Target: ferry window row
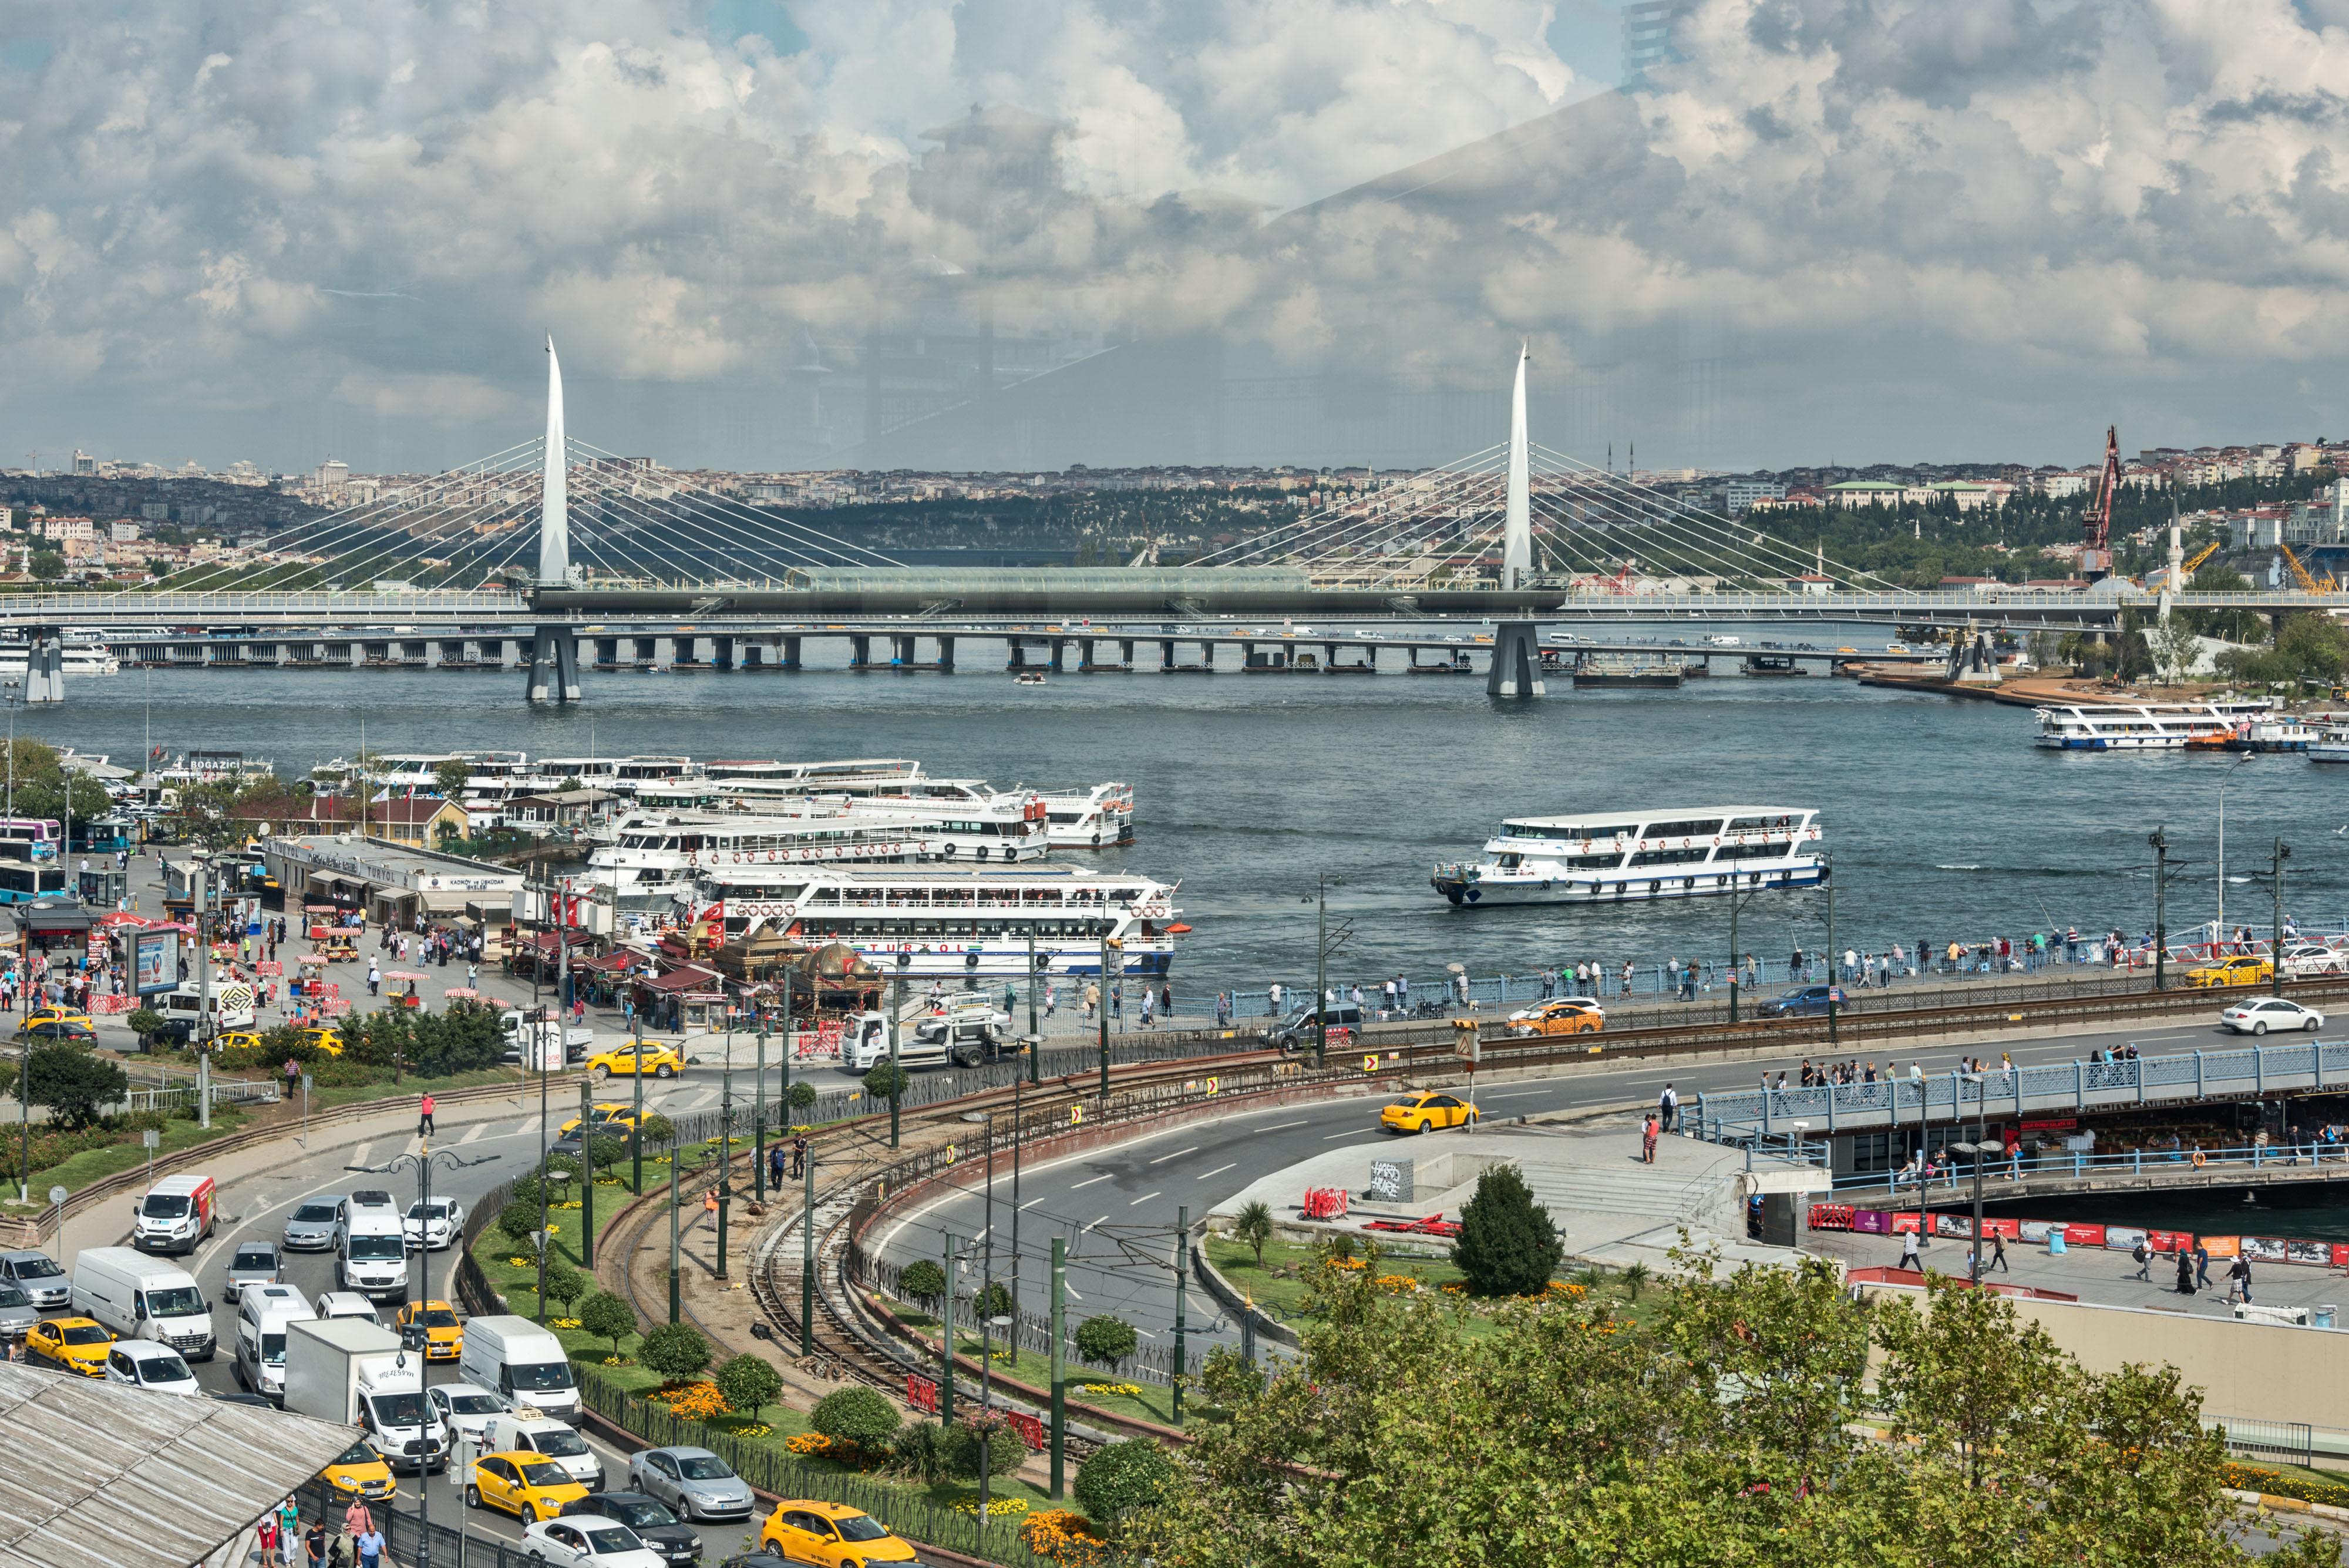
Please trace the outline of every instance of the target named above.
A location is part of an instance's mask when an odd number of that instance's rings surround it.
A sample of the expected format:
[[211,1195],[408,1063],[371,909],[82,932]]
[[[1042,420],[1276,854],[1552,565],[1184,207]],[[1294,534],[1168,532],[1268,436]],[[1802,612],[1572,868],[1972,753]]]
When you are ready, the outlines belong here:
[[1709,837],[1722,832],[1724,819],[1708,818],[1651,823],[1647,826],[1644,836],[1651,838],[1670,838],[1704,836]]
[[917,940],[926,939],[977,940],[997,937],[1011,941],[1024,940],[1030,930],[1040,940],[1073,937],[1096,938],[1104,934],[1116,934],[1120,928],[1118,921],[1032,921],[1013,931],[994,922],[961,920],[843,919],[811,916],[821,920],[823,935],[895,940]]
[[1633,867],[1702,863],[1711,855],[1711,846],[1692,848],[1643,851],[1634,855],[1630,863]]
[[1790,830],[1796,826],[1796,818],[1789,814],[1772,816],[1748,816],[1733,819],[1729,825],[1730,831],[1738,833]]

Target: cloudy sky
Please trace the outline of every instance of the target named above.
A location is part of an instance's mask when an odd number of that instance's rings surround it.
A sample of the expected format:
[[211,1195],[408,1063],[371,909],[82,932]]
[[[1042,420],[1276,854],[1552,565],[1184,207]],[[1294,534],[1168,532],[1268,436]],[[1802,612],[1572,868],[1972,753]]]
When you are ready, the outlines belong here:
[[678,464],[993,466],[1167,460],[1429,462],[1489,444],[1517,343],[1532,344],[1536,436],[1591,461],[1636,442],[1647,465],[1961,459],[2088,462],[2116,421],[2126,446],[2348,434],[2349,0],[1701,0],[1676,31],[1682,58],[1627,94],[1609,0],[20,0],[0,10],[0,463],[36,451],[305,468],[332,452],[361,468],[435,467],[500,450],[533,430],[547,331],[563,348],[576,435]]

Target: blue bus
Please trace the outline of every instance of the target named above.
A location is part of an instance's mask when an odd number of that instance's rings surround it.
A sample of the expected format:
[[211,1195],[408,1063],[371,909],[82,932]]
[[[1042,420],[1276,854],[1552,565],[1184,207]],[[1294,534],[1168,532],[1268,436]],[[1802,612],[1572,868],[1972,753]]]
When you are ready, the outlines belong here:
[[135,826],[129,818],[115,815],[73,822],[69,852],[74,853],[112,854],[136,848]]
[[0,860],[0,904],[30,903],[37,899],[68,898],[66,868],[53,862],[37,864],[20,861]]

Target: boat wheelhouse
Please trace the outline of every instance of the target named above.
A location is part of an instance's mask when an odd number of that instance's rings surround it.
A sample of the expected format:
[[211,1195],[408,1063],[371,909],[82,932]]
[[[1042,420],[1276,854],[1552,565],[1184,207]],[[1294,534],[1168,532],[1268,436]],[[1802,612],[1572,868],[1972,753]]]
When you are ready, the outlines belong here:
[[1453,905],[1629,901],[1816,886],[1827,878],[1816,811],[1784,807],[1742,805],[1568,817],[1526,817],[1508,819],[1475,862],[1437,865],[1431,881]]
[[1171,901],[1178,886],[1133,875],[1042,866],[1012,869],[934,866],[902,869],[729,866],[706,867],[696,886],[698,918],[718,919],[730,940],[771,930],[812,949],[837,942],[852,946],[885,974],[908,978],[1015,978],[1028,974],[1031,940],[1038,971],[1056,976],[1100,975],[1103,952],[1111,954],[1112,973],[1155,978],[1169,973],[1175,939],[1187,931]]

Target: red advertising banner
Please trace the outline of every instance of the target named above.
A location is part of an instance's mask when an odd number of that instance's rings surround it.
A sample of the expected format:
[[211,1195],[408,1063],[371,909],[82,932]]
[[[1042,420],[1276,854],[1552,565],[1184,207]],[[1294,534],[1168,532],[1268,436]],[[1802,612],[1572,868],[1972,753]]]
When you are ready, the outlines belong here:
[[935,1380],[915,1374],[908,1373],[905,1379],[906,1403],[912,1407],[935,1414],[938,1406],[938,1386]]
[[1982,1227],[1984,1235],[1998,1236],[2010,1240],[2020,1240],[2022,1220],[1992,1217],[1985,1217]]
[[2067,1223],[2062,1229],[2067,1246],[2079,1247],[2103,1247],[2106,1243],[2106,1227],[2099,1225]]
[[1920,1217],[1915,1210],[1894,1211],[1890,1217],[1890,1234],[1903,1234],[1920,1231]]
[[2164,1231],[2151,1231],[2147,1232],[2147,1245],[2156,1253],[2173,1254],[2181,1251],[2190,1251],[2193,1243],[2193,1233]]
[[272,960],[257,961],[254,966],[256,976],[266,977],[283,977],[284,968],[282,961]]
[[1853,1228],[1854,1211],[1853,1206],[1817,1202],[1810,1207],[1808,1227],[1816,1231],[1837,1230],[1847,1231]]
[[1041,1452],[1045,1445],[1045,1428],[1040,1417],[1022,1412],[1013,1411],[1007,1414],[1007,1422],[1033,1452]]

